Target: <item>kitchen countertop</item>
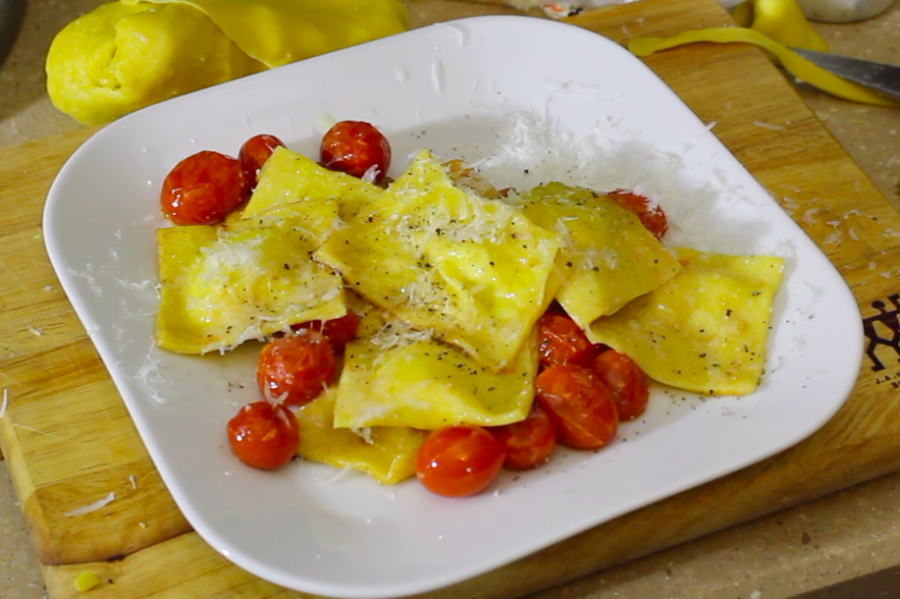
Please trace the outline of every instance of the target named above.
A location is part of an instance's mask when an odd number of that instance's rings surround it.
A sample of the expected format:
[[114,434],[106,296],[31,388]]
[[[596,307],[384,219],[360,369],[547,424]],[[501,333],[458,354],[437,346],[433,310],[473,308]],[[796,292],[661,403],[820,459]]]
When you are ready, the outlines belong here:
[[[539,594],[539,598],[561,597],[576,599],[619,597],[627,598],[758,599],[825,599],[854,596],[876,599],[896,596],[894,589],[900,588],[900,501],[900,474],[894,474],[652,555]],[[23,30],[0,71],[0,147],[81,128],[76,122],[54,110],[44,92],[43,59],[54,34],[73,18],[103,3],[99,0],[29,0]],[[900,110],[874,109],[833,99],[814,90],[802,90],[803,98],[894,206],[900,210],[900,133]],[[46,596],[38,565],[5,464],[0,463],[0,596],[4,599],[39,599]],[[900,55],[900,4],[887,13],[862,23],[815,25],[837,52],[888,62]],[[435,0],[427,2],[428,8],[453,18],[460,6]],[[497,8],[485,5],[478,10],[497,12]]]

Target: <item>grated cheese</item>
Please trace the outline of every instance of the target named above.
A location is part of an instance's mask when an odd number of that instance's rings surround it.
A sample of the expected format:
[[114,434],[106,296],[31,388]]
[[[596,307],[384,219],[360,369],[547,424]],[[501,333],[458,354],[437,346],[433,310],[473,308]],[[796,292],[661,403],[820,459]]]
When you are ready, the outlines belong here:
[[372,437],[372,427],[354,427],[349,430],[364,440],[368,445],[372,445],[374,441]]
[[336,471],[333,475],[326,478],[321,479],[322,483],[327,486],[337,483],[351,475],[356,470],[351,466],[346,466]]
[[9,393],[8,388],[4,388],[2,394],[2,402],[0,402],[0,419],[4,418],[7,410],[9,397]]
[[806,210],[801,218],[801,222],[805,224],[810,225],[816,224],[817,220],[813,217],[820,211],[818,208],[811,208]]
[[830,234],[824,241],[825,245],[838,245],[841,243],[843,234],[841,230],[836,230]]
[[382,328],[370,337],[369,341],[374,345],[383,351],[412,344],[413,343],[429,341],[433,338],[433,332],[428,330],[415,330],[410,328],[405,324],[398,321],[386,323]]
[[755,126],[766,129],[776,131],[782,131],[786,130],[786,127],[779,125],[772,124],[757,120],[753,122]]
[[78,516],[93,512],[103,508],[110,503],[115,500],[116,497],[115,492],[112,491],[103,498],[95,502],[68,512],[64,515],[72,517]]

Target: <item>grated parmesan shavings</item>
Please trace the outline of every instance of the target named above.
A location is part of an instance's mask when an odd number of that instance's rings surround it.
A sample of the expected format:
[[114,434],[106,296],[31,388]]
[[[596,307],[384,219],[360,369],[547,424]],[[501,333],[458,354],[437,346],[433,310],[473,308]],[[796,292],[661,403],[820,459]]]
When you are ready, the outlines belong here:
[[99,510],[115,500],[116,496],[112,491],[103,498],[97,501],[82,507],[73,510],[66,513],[67,516],[78,516]]
[[372,437],[372,431],[371,427],[356,427],[349,430],[365,441],[368,445],[372,445],[374,441]]
[[827,245],[838,245],[841,243],[843,234],[841,230],[835,230],[823,241]]
[[815,215],[819,212],[819,208],[810,208],[803,213],[801,220],[804,224],[811,225],[816,223]]
[[342,480],[350,475],[355,472],[354,468],[350,466],[345,466],[339,470],[333,475],[326,478],[321,479],[324,485],[329,485],[334,484]]
[[769,123],[757,120],[753,122],[755,126],[766,129],[776,131],[782,131],[786,130],[786,127]]

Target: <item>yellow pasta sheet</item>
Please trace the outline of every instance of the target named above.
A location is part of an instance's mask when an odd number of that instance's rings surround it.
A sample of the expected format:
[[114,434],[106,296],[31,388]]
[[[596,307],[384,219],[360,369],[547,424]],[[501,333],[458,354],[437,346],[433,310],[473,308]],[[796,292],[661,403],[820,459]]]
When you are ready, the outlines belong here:
[[55,107],[85,125],[105,123],[138,109],[172,97],[264,70],[265,66],[240,50],[204,13],[183,5],[158,6],[148,3],[126,4],[110,2],[71,22],[54,37],[46,57],[47,91]]
[[364,42],[406,31],[408,18],[406,6],[399,0],[152,0],[146,2],[139,0],[121,0],[125,5],[176,4],[197,9],[208,16],[243,52],[271,68]]
[[306,214],[309,220],[307,225],[316,237],[323,240],[346,219],[353,218],[365,204],[381,195],[383,191],[380,187],[344,173],[328,170],[303,155],[283,147],[277,147],[260,171],[257,185],[249,201],[237,217],[248,218],[281,205],[293,204],[298,214]]
[[347,344],[344,366],[338,386],[334,423],[335,427],[406,426],[431,430],[454,424],[494,426],[522,420],[528,415],[534,395],[533,380],[537,372],[538,359],[535,334],[530,333],[527,342],[510,369],[504,372],[492,372],[459,350],[430,338],[427,333],[414,331],[397,322],[387,322],[373,335]]
[[534,324],[553,297],[558,283],[552,276],[560,235],[534,224],[518,210],[498,200],[490,200],[454,184],[443,166],[425,149],[414,160],[409,169],[376,200],[366,205],[346,226],[333,234],[315,254],[315,258],[339,271],[352,289],[380,308],[385,309],[417,329],[431,331],[436,338],[457,346],[489,370],[500,371],[511,366]]
[[158,231],[158,245],[161,294],[157,319],[156,338],[160,347],[177,352],[195,354],[228,350],[249,339],[258,339],[308,320],[338,318],[346,313],[342,280],[333,271],[309,259],[316,244],[298,218],[283,215],[277,208],[274,213],[219,226],[186,226],[163,228]]
[[598,317],[614,313],[634,298],[657,288],[679,272],[681,266],[671,250],[663,245],[642,224],[634,212],[620,206],[606,197],[587,189],[568,186],[560,183],[551,183],[533,189],[522,195],[524,213],[539,226],[560,232],[563,242],[557,260],[563,282],[555,297],[580,327],[585,329]]
[[587,332],[594,343],[605,343],[629,356],[654,380],[678,388],[701,393],[745,395],[755,390],[763,374],[769,325],[773,300],[782,280],[783,260],[777,257],[761,256],[736,256],[709,254],[687,249],[678,249],[678,255],[683,265],[682,271],[663,286],[634,300],[615,314],[598,319]]
[[351,468],[365,472],[383,484],[394,484],[414,475],[417,452],[426,437],[426,432],[404,427],[375,427],[358,430],[338,429],[333,426],[335,400],[333,390],[329,390],[326,394],[299,409],[297,415],[301,437],[298,453],[306,459],[331,465],[340,468]]

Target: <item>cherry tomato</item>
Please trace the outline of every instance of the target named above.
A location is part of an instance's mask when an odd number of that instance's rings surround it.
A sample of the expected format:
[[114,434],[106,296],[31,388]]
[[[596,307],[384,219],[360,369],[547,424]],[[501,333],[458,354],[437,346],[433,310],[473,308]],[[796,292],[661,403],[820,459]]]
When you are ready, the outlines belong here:
[[334,351],[330,342],[323,334],[317,331],[307,330],[297,334],[291,334],[268,342],[261,351],[258,362],[257,379],[261,392],[267,397],[279,398],[286,394],[282,401],[288,405],[301,405],[307,403],[321,394],[334,375],[336,366]]
[[239,160],[214,151],[201,151],[186,158],[177,164],[167,176],[164,182],[161,195],[161,202],[163,213],[178,225],[215,224],[219,222],[247,198],[250,188]]
[[488,429],[506,447],[506,455],[504,466],[511,469],[522,470],[534,468],[546,462],[550,456],[557,443],[558,432],[546,412],[537,405],[534,405],[528,417],[522,421]]
[[599,449],[613,440],[617,432],[618,420],[615,403],[611,393],[595,374],[589,369],[574,365],[555,365],[549,367],[539,374],[535,381],[536,391],[536,399],[541,407],[546,411],[558,429],[560,442],[575,449]]
[[335,353],[341,353],[347,343],[355,338],[360,324],[359,316],[350,309],[344,316],[323,322],[318,320],[303,323],[290,327],[295,331],[309,330],[320,331],[331,343]]
[[333,126],[323,137],[320,148],[321,164],[327,169],[344,172],[361,179],[373,167],[377,170],[372,180],[377,184],[383,181],[389,168],[391,160],[391,147],[385,136],[370,123],[358,121],[341,121]]
[[251,188],[255,188],[258,182],[258,175],[260,170],[277,147],[285,147],[285,145],[278,137],[267,134],[261,134],[250,138],[242,146],[239,153],[239,158],[246,178]]
[[575,364],[583,366],[589,366],[597,350],[577,324],[564,312],[547,311],[538,321],[539,348],[540,364],[545,367],[556,364]]
[[504,462],[505,450],[503,444],[484,428],[477,426],[467,426],[460,425],[447,427],[434,431],[426,438],[417,455],[417,476],[424,486],[435,493],[450,497],[461,497],[475,494],[483,490],[496,478]]
[[612,349],[608,349],[594,358],[592,368],[611,392],[615,401],[620,421],[634,420],[646,410],[649,398],[649,389],[646,375],[636,363],[624,354]]
[[668,223],[666,214],[660,206],[644,196],[629,190],[617,189],[607,195],[618,204],[633,211],[639,218],[644,226],[660,240],[668,230]]
[[284,405],[274,405],[267,401],[257,401],[243,406],[229,422],[227,428],[228,436],[232,450],[241,461],[255,468],[266,470],[272,470],[282,467],[296,454],[300,440],[300,429],[295,415]]

